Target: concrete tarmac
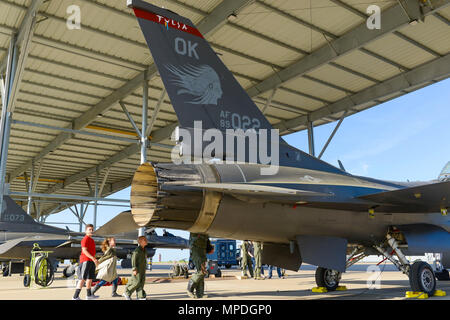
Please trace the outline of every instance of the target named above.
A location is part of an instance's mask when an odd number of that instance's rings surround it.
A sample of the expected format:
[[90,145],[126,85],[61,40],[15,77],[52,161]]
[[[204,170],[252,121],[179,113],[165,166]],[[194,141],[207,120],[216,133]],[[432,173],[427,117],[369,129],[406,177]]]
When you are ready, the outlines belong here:
[[[316,287],[315,278],[315,267],[310,265],[303,265],[298,272],[287,271],[286,279],[279,279],[275,269],[272,279],[258,280],[251,279],[239,280],[235,277],[240,275],[240,270],[236,268],[228,269],[222,269],[222,278],[209,278],[205,280],[206,292],[210,299],[225,300],[294,300],[323,299],[346,300],[400,300],[405,299],[405,292],[410,290],[408,277],[396,270],[394,266],[390,264],[380,265],[378,270],[382,273],[373,272],[374,264],[358,264],[351,267],[342,277],[340,284],[347,287],[347,291],[338,291],[327,293],[312,293],[311,288]],[[54,281],[49,288],[24,288],[23,283],[23,277],[16,275],[8,277],[0,277],[0,300],[71,300],[75,289],[75,280],[62,278],[62,268],[59,268]],[[189,299],[186,293],[187,279],[169,279],[168,276],[171,264],[153,264],[153,271],[148,271],[145,289],[149,299],[160,300],[172,300]],[[450,281],[437,281],[437,288],[448,292],[449,296],[443,297],[433,297],[428,300],[450,300]],[[96,294],[100,296],[99,300],[113,299],[121,300],[125,298],[110,298],[111,287],[104,286]],[[119,277],[129,277],[132,271],[128,269],[118,269]],[[120,285],[118,289],[119,294],[124,293],[124,286]],[[80,296],[83,300],[87,294],[84,288]],[[266,268],[265,275],[269,273]]]

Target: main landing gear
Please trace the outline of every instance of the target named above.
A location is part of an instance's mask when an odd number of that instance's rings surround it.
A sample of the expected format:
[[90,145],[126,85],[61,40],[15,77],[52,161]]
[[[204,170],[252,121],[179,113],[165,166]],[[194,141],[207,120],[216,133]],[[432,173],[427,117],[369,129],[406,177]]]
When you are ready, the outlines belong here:
[[410,286],[413,292],[422,292],[427,294],[430,296],[434,295],[436,288],[436,277],[433,268],[428,263],[421,261],[416,261],[411,264],[401,250],[402,243],[405,243],[403,236],[400,232],[392,231],[386,235],[386,241],[378,245],[375,245],[374,248],[395,265],[402,272],[409,277]]
[[[373,249],[360,246],[356,247],[347,258],[346,269],[370,254],[373,254],[374,249],[395,265],[399,270],[409,277],[410,286],[413,292],[422,292],[432,296],[436,290],[436,275],[433,269],[428,263],[421,261],[416,261],[411,264],[403,253],[401,248],[406,247],[406,243],[402,234],[394,229],[388,233],[384,242],[373,246]],[[337,271],[321,267],[317,267],[315,276],[317,286],[326,288],[329,291],[333,291],[338,288],[342,273]]]
[[[321,267],[317,267],[315,275],[316,283],[318,287],[326,288],[328,292],[335,291],[339,287],[339,283],[341,279],[342,273],[338,271]],[[367,256],[365,252],[365,248],[361,246],[357,246],[350,254],[347,259],[346,265],[346,269],[348,268],[362,259]]]

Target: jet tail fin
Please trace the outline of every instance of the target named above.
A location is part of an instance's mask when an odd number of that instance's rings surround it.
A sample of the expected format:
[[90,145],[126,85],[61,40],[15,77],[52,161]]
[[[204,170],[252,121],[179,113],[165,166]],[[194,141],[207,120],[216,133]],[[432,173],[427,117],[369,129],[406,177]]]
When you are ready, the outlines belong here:
[[[190,20],[175,13],[155,6],[140,0],[128,0],[127,5],[133,9],[145,38],[179,121],[181,127],[189,131],[194,131],[194,143],[182,141],[183,153],[204,158],[205,141],[198,142],[195,133],[196,123],[201,123],[201,130],[216,129],[226,133],[230,129],[235,130],[240,129],[247,133],[252,129],[258,133],[258,147],[252,148],[245,146],[245,155],[240,159],[236,154],[237,146],[233,144],[229,149],[226,145],[228,139],[221,136],[223,149],[216,148],[210,157],[223,160],[233,159],[238,161],[269,164],[261,160],[261,145],[266,146],[266,153],[277,158],[270,163],[276,165],[299,167],[338,173],[342,171],[289,145],[282,139],[278,138],[278,132],[272,132],[273,127],[267,119],[204,38],[201,33]],[[279,142],[279,152],[272,147],[272,141]],[[266,130],[265,142],[261,142],[261,130]],[[216,143],[218,138],[212,136],[210,141],[214,138]],[[244,134],[244,139],[252,140]],[[256,150],[257,155],[249,155]]]
[[176,113],[181,126],[187,128],[194,128],[194,121],[202,121],[202,130],[213,128],[223,130],[230,128],[254,129],[271,129],[272,127],[259,109],[213,50],[193,23],[188,19],[168,10],[163,9],[139,0],[129,0],[127,4],[133,9],[153,57],[156,65]]
[[17,223],[26,223],[31,224],[36,223],[34,219],[17,204],[12,198],[8,196],[4,196],[4,210],[1,214],[0,222]]

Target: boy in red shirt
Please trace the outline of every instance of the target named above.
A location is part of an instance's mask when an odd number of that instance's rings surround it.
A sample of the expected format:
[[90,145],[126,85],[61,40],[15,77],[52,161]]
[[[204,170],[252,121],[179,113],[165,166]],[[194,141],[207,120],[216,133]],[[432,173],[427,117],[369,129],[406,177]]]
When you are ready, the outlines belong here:
[[98,298],[98,296],[93,295],[91,292],[91,287],[93,279],[95,279],[95,270],[98,263],[97,259],[95,257],[96,252],[96,248],[95,243],[91,236],[93,235],[94,229],[92,224],[87,224],[85,232],[86,236],[81,241],[82,252],[80,256],[80,264],[79,268],[80,272],[79,277],[77,288],[73,297],[73,300],[80,300],[79,295],[86,281],[87,297],[88,300]]

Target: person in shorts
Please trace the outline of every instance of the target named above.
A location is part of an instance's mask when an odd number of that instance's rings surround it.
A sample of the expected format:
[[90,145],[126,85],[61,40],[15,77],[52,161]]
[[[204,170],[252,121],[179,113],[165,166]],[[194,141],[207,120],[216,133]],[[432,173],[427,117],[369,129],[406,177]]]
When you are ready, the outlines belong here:
[[86,236],[82,239],[81,243],[82,251],[80,257],[79,264],[79,279],[75,293],[72,300],[81,300],[78,295],[86,282],[87,300],[99,298],[91,293],[92,280],[93,281],[96,275],[95,272],[98,262],[95,256],[96,252],[96,248],[95,243],[92,237],[94,230],[93,224],[87,224],[85,231]]

